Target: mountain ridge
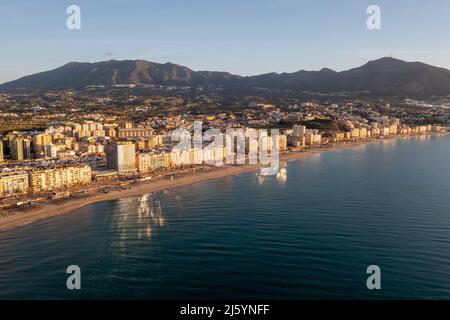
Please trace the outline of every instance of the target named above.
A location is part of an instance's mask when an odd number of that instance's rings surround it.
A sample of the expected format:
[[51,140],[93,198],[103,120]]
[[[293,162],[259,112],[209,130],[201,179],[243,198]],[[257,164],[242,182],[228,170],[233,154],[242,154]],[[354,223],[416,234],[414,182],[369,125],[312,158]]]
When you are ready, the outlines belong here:
[[69,62],[55,69],[26,76],[0,85],[0,92],[34,92],[68,90],[66,89],[82,90],[90,86],[108,86],[134,84],[139,85],[188,86],[192,87],[213,85],[228,88],[250,89],[255,87],[273,90],[291,90],[299,92],[305,91],[326,93],[333,92],[360,92],[365,91],[375,95],[420,96],[446,95],[450,94],[450,70],[430,65],[420,62],[408,62],[388,57],[384,57],[379,59],[370,61],[361,66],[338,72],[328,68],[323,68],[318,71],[311,71],[301,70],[290,73],[269,73],[252,76],[242,76],[220,71],[195,71],[185,66],[169,62],[159,63],[142,60],[111,60],[96,62]]

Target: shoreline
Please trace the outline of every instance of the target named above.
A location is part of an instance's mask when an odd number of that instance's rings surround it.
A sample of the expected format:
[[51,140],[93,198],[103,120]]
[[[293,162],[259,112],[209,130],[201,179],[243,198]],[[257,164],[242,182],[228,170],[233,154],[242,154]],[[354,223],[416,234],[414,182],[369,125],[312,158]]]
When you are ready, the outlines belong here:
[[[65,214],[70,213],[87,205],[98,202],[128,198],[132,198],[147,194],[164,190],[212,180],[237,175],[254,171],[264,166],[260,164],[246,164],[244,165],[229,165],[218,168],[214,168],[207,172],[190,172],[178,178],[171,180],[159,180],[134,186],[130,189],[120,191],[116,190],[106,194],[96,194],[92,198],[68,201],[67,203],[57,204],[47,204],[35,211],[0,218],[0,232],[5,231],[23,226],[45,219]],[[373,138],[369,140],[346,143],[336,143],[330,146],[317,147],[300,151],[295,151],[280,153],[279,162],[287,162],[301,159],[325,152],[341,150],[394,139],[421,137],[419,136],[395,136],[382,139]],[[435,134],[427,134],[426,136],[432,136]]]

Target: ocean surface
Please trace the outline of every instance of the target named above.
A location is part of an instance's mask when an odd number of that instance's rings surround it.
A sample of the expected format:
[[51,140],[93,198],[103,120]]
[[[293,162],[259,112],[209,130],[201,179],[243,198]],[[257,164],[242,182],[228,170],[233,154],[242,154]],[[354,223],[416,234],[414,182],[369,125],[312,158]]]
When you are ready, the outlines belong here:
[[[289,163],[277,177],[260,177],[254,172],[228,177],[133,198],[96,203],[71,213],[0,233],[0,299],[79,299],[84,298],[209,299],[383,299],[450,298],[450,136],[388,140],[353,148],[323,153]],[[81,290],[68,290],[66,286],[66,267],[77,264],[81,269]],[[368,291],[366,270],[369,265],[378,265],[381,269],[381,290]]]

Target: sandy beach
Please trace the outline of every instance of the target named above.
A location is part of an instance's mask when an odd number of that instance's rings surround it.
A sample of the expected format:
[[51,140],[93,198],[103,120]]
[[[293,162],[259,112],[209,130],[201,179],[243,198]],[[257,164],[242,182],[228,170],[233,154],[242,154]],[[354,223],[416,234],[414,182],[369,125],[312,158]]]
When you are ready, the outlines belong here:
[[[198,171],[189,172],[172,180],[166,179],[155,180],[155,181],[133,185],[131,189],[110,191],[109,193],[99,193],[87,199],[71,200],[64,203],[58,204],[47,203],[37,210],[0,218],[0,231],[18,227],[43,219],[68,213],[92,203],[123,198],[135,197],[146,194],[171,188],[179,187],[192,184],[239,174],[256,170],[263,166],[259,164],[253,165],[237,165],[214,168],[206,172]],[[371,143],[384,141],[379,139],[371,139],[366,141],[350,143],[338,143],[333,145],[313,148],[302,151],[289,152],[280,154],[280,161],[290,161],[299,159],[323,152],[334,151],[346,148],[352,148]],[[391,137],[394,139],[403,137]]]

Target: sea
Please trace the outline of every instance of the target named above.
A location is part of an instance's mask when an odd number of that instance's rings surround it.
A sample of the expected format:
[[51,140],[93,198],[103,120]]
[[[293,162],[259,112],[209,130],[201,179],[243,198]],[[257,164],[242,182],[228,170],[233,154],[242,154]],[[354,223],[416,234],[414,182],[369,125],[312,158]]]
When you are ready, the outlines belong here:
[[[0,232],[0,299],[300,299],[450,299],[450,136],[422,136],[384,140],[355,147],[320,153],[283,164],[277,176],[262,176],[256,171],[166,190],[132,198],[93,203],[71,213],[39,221],[16,229]],[[368,289],[369,266],[379,267],[379,289]],[[70,266],[77,266],[80,289],[69,289]]]

